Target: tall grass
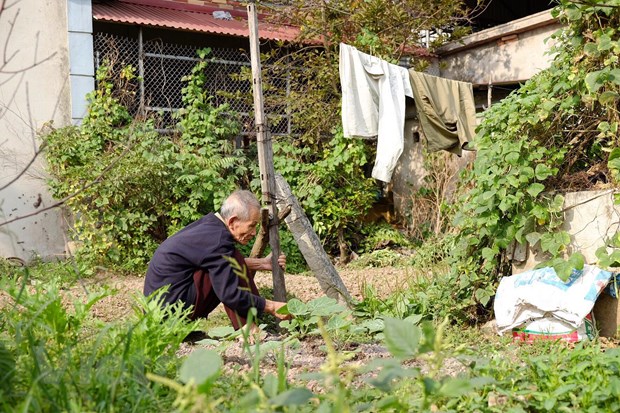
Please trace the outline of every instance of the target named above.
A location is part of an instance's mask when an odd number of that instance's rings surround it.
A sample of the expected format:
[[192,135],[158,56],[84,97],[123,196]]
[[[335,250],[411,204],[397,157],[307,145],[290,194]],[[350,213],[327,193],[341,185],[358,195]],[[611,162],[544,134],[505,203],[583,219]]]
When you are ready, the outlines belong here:
[[127,319],[104,324],[92,317],[90,309],[110,292],[102,289],[75,299],[63,298],[56,281],[31,283],[28,269],[23,269],[20,277],[3,277],[0,281],[0,381],[0,410],[7,412],[74,412],[95,411],[99,412],[168,411],[173,399],[166,388],[152,383],[146,377],[147,372],[175,376],[178,363],[175,352],[184,337],[194,328],[195,324],[186,322],[184,313],[177,307],[160,308],[161,294],[151,298],[135,297],[135,313]]

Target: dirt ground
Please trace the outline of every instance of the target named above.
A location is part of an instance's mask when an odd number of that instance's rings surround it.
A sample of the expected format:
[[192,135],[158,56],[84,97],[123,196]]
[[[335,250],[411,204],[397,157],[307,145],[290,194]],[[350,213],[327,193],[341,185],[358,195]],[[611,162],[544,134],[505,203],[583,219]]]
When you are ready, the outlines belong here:
[[[65,292],[65,300],[69,302],[72,298],[84,298],[86,292],[105,285],[115,293],[97,302],[91,312],[97,318],[105,322],[120,320],[129,316],[133,310],[134,296],[141,296],[144,278],[103,273],[96,277],[83,280]],[[339,273],[350,294],[357,299],[361,299],[364,285],[371,285],[379,297],[387,297],[390,293],[402,288],[415,276],[408,268],[388,268],[339,269]],[[326,360],[325,344],[321,337],[315,336],[305,338],[294,345],[285,348],[289,379],[294,382],[302,373],[319,371]],[[338,346],[339,354],[348,354],[348,359],[342,366],[364,366],[374,359],[390,357],[389,353],[385,347],[377,343],[365,342],[356,343],[348,341]],[[318,282],[311,273],[299,275],[286,274],[286,285],[288,294],[305,302],[323,295]],[[224,342],[222,354],[225,371],[249,371],[252,365],[250,358],[244,350],[241,340]],[[206,338],[203,333],[183,343],[177,353],[180,357],[187,355],[198,348],[213,348],[213,345],[200,343],[200,338]],[[443,361],[441,374],[456,375],[466,369],[457,359],[449,358]],[[266,374],[277,370],[276,357],[272,351],[261,360],[261,373]],[[259,272],[255,280],[259,289],[272,287],[271,273]],[[281,341],[286,338],[270,333],[262,341]],[[603,340],[604,347],[618,347],[618,340]],[[420,367],[423,372],[427,367],[421,361],[412,361],[409,366]],[[493,331],[485,331],[483,327],[482,332],[492,340],[497,337]],[[319,383],[308,383],[312,391],[321,391]],[[221,320],[226,320],[223,314],[214,314],[214,318],[219,316]],[[357,381],[368,379],[370,375],[364,375]],[[224,312],[220,306],[216,311]]]
[[[106,285],[116,292],[96,303],[92,310],[95,317],[106,322],[126,318],[132,311],[133,295],[142,295],[143,278],[108,274],[103,274],[95,278],[86,280],[67,291],[68,296],[79,297],[94,286]],[[412,275],[406,268],[390,268],[351,269],[339,269],[339,273],[350,294],[360,300],[365,283],[372,286],[380,297],[385,297],[406,284]],[[323,339],[319,337],[306,337],[295,345],[286,347],[286,359],[289,366],[288,375],[290,380],[295,381],[300,374],[307,372],[318,371],[326,360],[326,354]],[[370,343],[348,343],[338,351],[350,354],[345,364],[350,365],[365,365],[373,359],[389,357],[387,349],[382,345]],[[286,274],[287,293],[305,302],[323,295],[318,281],[309,273],[300,275]],[[225,371],[249,371],[251,367],[250,357],[244,352],[241,340],[225,343],[225,349],[222,353]],[[213,346],[200,344],[199,339],[207,337],[199,334],[195,339],[184,342],[178,352],[178,356],[184,356],[199,348],[213,348]],[[261,370],[263,374],[276,371],[277,365],[274,354],[268,354],[261,362]],[[271,273],[259,272],[255,279],[258,289],[272,287]],[[464,368],[455,358],[444,361],[444,373],[456,374]],[[263,341],[281,340],[285,338],[273,334],[268,334]],[[311,390],[320,391],[318,383],[310,383]],[[222,311],[220,306],[216,311]]]
[[[127,316],[132,310],[132,296],[136,294],[141,295],[144,281],[143,277],[121,276],[107,273],[83,281],[70,290],[71,295],[78,296],[83,294],[93,286],[100,286],[107,285],[117,293],[104,298],[93,307],[94,315],[104,321],[117,320]],[[412,273],[405,268],[389,268],[373,268],[360,270],[354,269],[340,269],[339,273],[346,287],[354,298],[361,299],[364,283],[373,286],[379,296],[384,297],[406,284]],[[309,273],[299,275],[285,274],[285,280],[287,293],[305,302],[323,295],[322,291],[316,278]],[[272,288],[271,272],[258,272],[255,279],[258,288]]]

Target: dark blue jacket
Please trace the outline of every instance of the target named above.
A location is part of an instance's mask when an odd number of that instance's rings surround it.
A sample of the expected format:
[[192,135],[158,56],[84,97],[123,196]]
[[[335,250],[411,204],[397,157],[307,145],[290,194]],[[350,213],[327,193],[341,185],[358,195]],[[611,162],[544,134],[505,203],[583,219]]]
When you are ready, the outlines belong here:
[[208,272],[215,293],[221,302],[228,307],[234,310],[242,317],[246,317],[248,310],[252,307],[256,307],[259,312],[263,312],[265,305],[265,299],[238,288],[238,279],[229,262],[222,257],[232,258],[235,250],[235,240],[225,225],[213,212],[197,220],[167,239],[157,248],[149,265],[145,279],[144,294],[148,296],[158,289],[166,285],[170,286],[164,297],[166,303],[183,302],[186,309],[195,303],[196,293],[193,282],[193,275],[196,270],[201,269]]

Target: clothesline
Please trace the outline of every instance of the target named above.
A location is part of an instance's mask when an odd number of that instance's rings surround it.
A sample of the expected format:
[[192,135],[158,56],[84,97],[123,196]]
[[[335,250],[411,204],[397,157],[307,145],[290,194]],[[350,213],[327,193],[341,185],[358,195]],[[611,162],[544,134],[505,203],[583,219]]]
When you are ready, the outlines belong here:
[[360,52],[354,47],[341,43],[339,68],[342,91],[342,120],[345,137],[377,138],[377,154],[371,177],[389,183],[404,146],[404,134],[406,95],[414,99],[421,127],[431,151],[447,150],[460,156],[462,151],[474,136],[475,122],[475,109],[472,84],[433,76],[395,65],[373,56]]

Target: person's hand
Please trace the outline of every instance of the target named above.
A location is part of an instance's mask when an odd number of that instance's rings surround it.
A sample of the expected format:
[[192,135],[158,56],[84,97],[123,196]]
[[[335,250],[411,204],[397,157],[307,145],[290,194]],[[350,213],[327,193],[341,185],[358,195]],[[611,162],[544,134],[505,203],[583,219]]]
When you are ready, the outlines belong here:
[[265,308],[264,312],[271,314],[277,318],[281,320],[288,320],[292,319],[292,315],[290,314],[280,314],[276,311],[287,304],[285,302],[281,302],[269,300],[266,300]]
[[[281,253],[278,258],[278,264],[283,271],[286,269],[286,255],[282,253]],[[271,252],[263,259],[265,259],[265,263],[268,268],[267,267],[267,271],[272,269],[271,261],[272,257],[272,253]]]

